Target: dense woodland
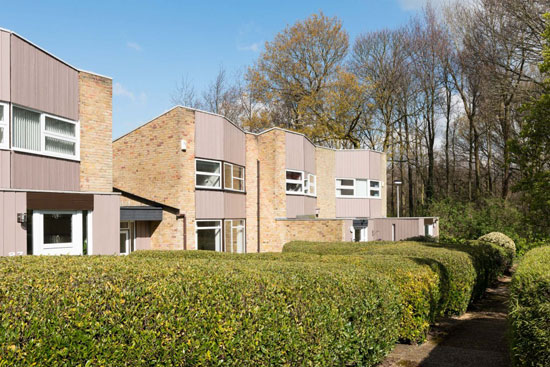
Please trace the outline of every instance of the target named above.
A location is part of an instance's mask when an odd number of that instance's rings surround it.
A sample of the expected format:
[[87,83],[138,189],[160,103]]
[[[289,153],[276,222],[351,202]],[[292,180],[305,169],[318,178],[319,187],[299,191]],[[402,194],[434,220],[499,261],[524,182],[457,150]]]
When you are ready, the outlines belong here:
[[550,80],[550,31],[546,30],[550,18],[544,16],[550,9],[550,0],[477,0],[473,2],[457,2],[438,9],[427,5],[421,14],[397,29],[383,29],[362,34],[351,41],[340,20],[319,13],[284,29],[266,44],[255,63],[236,76],[230,76],[223,67],[206,91],[199,95],[189,79],[182,78],[172,96],[173,102],[222,114],[250,131],[278,126],[304,133],[318,144],[338,148],[368,148],[385,151],[388,155],[388,214],[396,214],[394,180],[403,180],[401,216],[438,215],[442,217],[442,229],[449,236],[472,237],[490,230],[499,230],[529,242],[550,237]]

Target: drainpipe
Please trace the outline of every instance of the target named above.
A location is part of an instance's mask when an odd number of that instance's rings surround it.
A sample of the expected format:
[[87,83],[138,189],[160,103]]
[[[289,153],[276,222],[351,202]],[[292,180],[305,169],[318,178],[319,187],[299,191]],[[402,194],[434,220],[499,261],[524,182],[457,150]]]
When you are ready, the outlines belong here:
[[187,250],[187,229],[186,218],[186,214],[185,213],[179,214],[178,214],[175,219],[183,219],[183,249],[186,250]]
[[260,162],[261,161],[257,160],[257,252],[259,253],[261,252],[260,237]]

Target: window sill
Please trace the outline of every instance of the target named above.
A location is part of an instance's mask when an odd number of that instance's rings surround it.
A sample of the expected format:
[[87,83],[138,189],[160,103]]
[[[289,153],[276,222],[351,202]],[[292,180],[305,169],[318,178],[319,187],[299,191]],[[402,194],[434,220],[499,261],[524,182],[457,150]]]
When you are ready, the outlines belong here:
[[51,158],[59,159],[77,162],[80,162],[80,157],[73,157],[60,154],[51,153],[45,152],[40,152],[14,147],[10,148],[15,152],[27,154],[37,156]]

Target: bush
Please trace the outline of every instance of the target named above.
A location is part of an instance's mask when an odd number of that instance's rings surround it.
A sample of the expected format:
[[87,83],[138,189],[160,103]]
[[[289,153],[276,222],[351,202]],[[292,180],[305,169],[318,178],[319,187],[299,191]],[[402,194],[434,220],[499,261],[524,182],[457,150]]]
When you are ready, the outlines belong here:
[[481,296],[485,290],[510,264],[510,258],[506,251],[498,246],[473,241],[449,245],[440,243],[396,242],[386,242],[353,243],[347,242],[325,243],[312,243],[296,241],[288,243],[284,247],[283,252],[301,252],[313,254],[351,254],[368,256],[377,255],[398,255],[430,266],[438,275],[441,280],[441,303],[438,308],[445,314],[459,314],[464,313],[470,303]]
[[515,366],[531,366],[541,367],[550,365],[550,246],[536,248],[530,251],[523,257],[512,279],[510,304],[511,340],[511,351]]
[[430,325],[440,313],[439,307],[440,293],[439,295],[440,277],[426,264],[420,263],[415,260],[393,256],[375,255],[367,257],[363,256],[331,255],[322,255],[297,252],[281,253],[241,254],[235,255],[205,251],[138,251],[129,256],[147,258],[159,258],[177,261],[200,258],[205,259],[219,259],[241,261],[250,259],[259,260],[293,262],[328,263],[335,263],[359,267],[370,274],[379,274],[392,279],[393,283],[398,287],[403,307],[399,329],[399,336],[402,341],[413,342],[421,342],[425,340]]
[[491,232],[484,235],[479,238],[478,241],[487,242],[500,246],[510,251],[513,257],[516,252],[516,247],[514,241],[509,237],[502,233],[498,232]]
[[232,257],[242,261],[224,260],[225,255],[177,261],[176,256],[158,256],[100,257],[29,257],[0,259],[0,365],[77,366],[102,365],[165,366],[198,365],[258,366],[275,365],[354,365],[372,366],[392,348],[397,339],[402,312],[401,299],[398,289],[388,277],[351,264],[327,262],[278,261],[255,260],[249,255]]

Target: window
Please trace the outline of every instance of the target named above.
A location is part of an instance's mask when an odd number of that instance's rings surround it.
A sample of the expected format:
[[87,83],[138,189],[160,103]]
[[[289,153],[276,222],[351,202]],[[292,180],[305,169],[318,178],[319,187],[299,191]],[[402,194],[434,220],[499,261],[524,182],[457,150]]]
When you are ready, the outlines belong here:
[[196,187],[201,188],[212,189],[221,188],[221,162],[216,161],[202,160],[196,159]]
[[234,253],[245,253],[245,221],[241,219],[242,220],[225,220],[225,230],[224,250],[225,252]]
[[316,176],[312,174],[308,174],[308,181],[309,185],[308,189],[307,194],[311,196],[316,196]]
[[32,214],[32,253],[36,255],[83,255],[83,217],[81,211],[34,211]]
[[348,197],[351,198],[381,198],[381,182],[374,180],[346,178],[336,178],[336,196],[342,198]]
[[8,139],[9,135],[8,128],[9,130],[9,125],[8,120],[9,122],[8,113],[8,105],[6,104],[0,103],[0,148],[5,148],[5,149],[9,148]]
[[304,191],[304,173],[300,171],[296,171],[286,170],[286,194],[302,194]]
[[224,163],[224,188],[231,190],[239,191],[243,192],[245,187],[244,182],[244,171],[245,171],[244,167],[228,163]]
[[200,250],[221,251],[221,220],[206,220],[204,221],[196,221],[196,237],[197,249]]
[[13,107],[13,146],[16,150],[20,150],[39,153],[56,157],[74,159],[79,159],[79,123],[69,120],[17,107]]

